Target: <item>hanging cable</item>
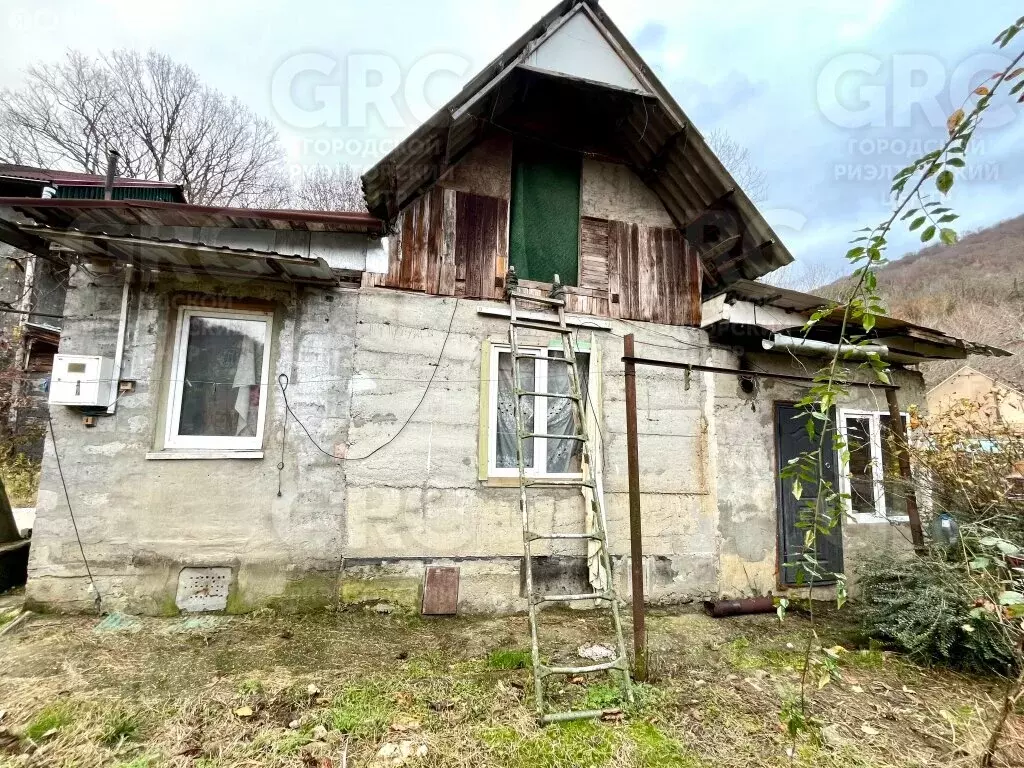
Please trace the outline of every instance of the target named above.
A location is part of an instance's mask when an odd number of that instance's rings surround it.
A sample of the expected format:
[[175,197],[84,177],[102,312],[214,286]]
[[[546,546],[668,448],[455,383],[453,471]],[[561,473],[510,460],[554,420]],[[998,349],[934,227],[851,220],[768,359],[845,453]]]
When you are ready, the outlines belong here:
[[[456,298],[439,354],[419,400],[414,408],[400,428],[386,441],[363,456],[357,457],[338,456],[322,447],[313,437],[307,428],[292,410],[288,401],[286,392],[289,384],[289,377],[283,373],[278,376],[278,382],[287,415],[291,416],[303,431],[314,447],[324,455],[334,459],[348,461],[362,461],[368,459],[394,441],[409,424],[422,405],[430,389],[442,361],[445,349],[451,334],[460,299]],[[283,469],[283,446],[282,448],[282,461],[279,467],[279,471]]]
[[102,599],[86,555],[72,507],[66,481],[62,469],[51,416],[47,413],[51,441],[53,445],[55,461],[67,503],[70,517],[86,571],[93,591],[95,595],[94,602],[98,614],[102,613]]

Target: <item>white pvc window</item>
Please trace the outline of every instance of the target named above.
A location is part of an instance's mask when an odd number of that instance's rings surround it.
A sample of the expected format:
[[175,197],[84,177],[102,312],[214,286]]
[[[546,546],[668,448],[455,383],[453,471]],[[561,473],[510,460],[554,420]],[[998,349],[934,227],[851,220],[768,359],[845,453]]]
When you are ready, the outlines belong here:
[[[842,462],[839,480],[840,492],[846,495],[847,512],[857,522],[907,522],[906,489],[899,474],[898,459],[890,443],[890,431],[891,419],[888,412],[841,410],[839,414],[839,427],[849,454],[848,460]],[[905,413],[903,417],[906,425],[907,417]]]
[[253,311],[224,311],[184,307],[178,311],[166,423],[165,448],[231,450],[258,450],[262,448],[268,390],[269,356],[271,341],[272,313]]
[[[508,347],[491,347],[489,375],[488,475],[494,477],[517,477],[519,473],[516,445],[515,399],[511,352]],[[577,440],[531,437],[523,440],[524,461],[527,475],[532,477],[581,478],[582,444]],[[531,357],[519,361],[521,390],[530,392],[569,393],[569,368],[560,349],[538,348],[520,348],[520,353]],[[521,397],[525,432],[550,435],[576,435],[580,433],[571,399],[540,396]],[[576,352],[584,407],[587,400],[587,372],[589,357],[588,353]]]

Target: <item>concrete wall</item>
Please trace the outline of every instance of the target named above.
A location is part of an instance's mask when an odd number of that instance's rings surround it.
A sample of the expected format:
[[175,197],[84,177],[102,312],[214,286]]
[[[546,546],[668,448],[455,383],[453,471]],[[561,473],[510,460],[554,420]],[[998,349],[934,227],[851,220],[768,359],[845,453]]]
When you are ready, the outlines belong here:
[[[478,314],[481,308],[503,308],[500,303],[427,296],[383,289],[321,290],[264,284],[188,280],[166,275],[135,284],[122,378],[137,380],[136,393],[122,397],[116,413],[89,429],[75,410],[57,407],[53,415],[58,449],[83,544],[107,609],[172,612],[179,571],[186,566],[232,567],[231,611],[269,603],[285,608],[380,599],[414,605],[425,564],[457,564],[462,570],[461,611],[505,611],[525,608],[520,592],[522,540],[517,489],[506,479],[480,479],[481,358],[485,341],[504,342],[508,321]],[[645,366],[637,374],[646,582],[652,601],[672,602],[775,588],[775,466],[771,401],[796,397],[793,389],[767,386],[751,398],[742,394],[734,377],[694,373]],[[263,459],[163,460],[151,457],[160,444],[169,365],[173,298],[201,286],[209,306],[228,307],[238,301],[265,300],[276,306],[270,372],[289,374],[288,403],[321,447],[345,460],[325,456],[292,421],[285,430],[283,401],[276,385],[269,392]],[[621,334],[635,331],[641,352],[684,362],[736,365],[733,353],[710,349],[706,334],[698,329],[602,321],[609,330],[592,331],[601,367],[602,442],[609,531],[621,592],[628,595],[628,508]],[[29,601],[65,608],[89,608],[92,598],[48,440],[30,567]],[[79,285],[70,293],[62,353],[114,354],[121,289],[109,287]],[[537,529],[580,530],[584,508],[578,489],[536,491]],[[579,588],[585,579],[582,550],[566,546],[540,551],[540,580],[560,588]]]

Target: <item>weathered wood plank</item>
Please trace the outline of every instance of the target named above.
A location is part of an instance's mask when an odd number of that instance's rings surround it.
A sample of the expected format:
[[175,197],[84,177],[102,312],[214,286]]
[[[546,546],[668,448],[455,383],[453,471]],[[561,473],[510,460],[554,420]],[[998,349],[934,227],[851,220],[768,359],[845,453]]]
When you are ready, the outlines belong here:
[[470,298],[489,298],[497,296],[500,290],[495,286],[495,277],[500,263],[507,263],[507,220],[508,202],[502,199],[456,192],[456,233],[455,242],[457,273],[458,279],[458,265],[465,265],[465,297]]
[[456,193],[452,190],[444,189],[442,197],[442,223],[441,228],[442,232],[441,255],[437,286],[435,292],[440,295],[451,296],[455,294],[456,276],[456,249],[455,242],[457,226],[456,207]]
[[581,217],[580,253],[580,287],[606,290],[608,286],[609,270],[609,220],[590,217]]

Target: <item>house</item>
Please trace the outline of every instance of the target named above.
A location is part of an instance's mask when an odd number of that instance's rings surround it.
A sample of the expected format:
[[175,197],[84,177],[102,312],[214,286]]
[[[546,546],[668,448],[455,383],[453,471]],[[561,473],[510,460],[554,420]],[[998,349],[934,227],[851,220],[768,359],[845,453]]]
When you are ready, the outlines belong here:
[[[927,393],[928,411],[936,424],[949,424],[969,432],[997,431],[1024,432],[1024,394],[1008,384],[999,381],[969,366],[964,366],[932,388]],[[971,410],[963,413],[965,407]],[[983,437],[987,435],[980,434],[974,436]]]
[[[513,611],[525,607],[517,461],[511,448],[508,270],[514,266],[520,291],[544,298],[560,278],[575,349],[585,372],[588,419],[594,419],[616,584],[628,600],[629,544],[622,337],[634,333],[639,355],[668,365],[639,367],[636,376],[647,599],[664,603],[793,589],[803,538],[791,489],[779,481],[779,468],[809,445],[797,401],[821,359],[839,339],[839,316],[828,317],[805,339],[799,330],[823,299],[755,282],[793,258],[624,36],[593,0],[561,2],[363,178],[368,213],[239,210],[160,201],[0,199],[0,215],[15,234],[69,254],[88,267],[71,278],[53,395],[53,440],[47,443],[27,593],[30,602],[63,609],[90,609],[99,593],[104,608],[157,613],[182,609],[300,608],[334,603],[417,604],[427,567],[457,567],[459,611]],[[905,542],[882,476],[869,474],[888,414],[884,390],[866,376],[841,404],[840,425],[869,446],[854,474],[833,460],[825,464],[862,496],[820,551],[829,571],[847,571],[862,553]],[[533,395],[529,477],[547,481],[534,510],[537,530],[579,530],[585,510],[579,487],[559,485],[580,475],[580,448],[563,439],[566,415],[554,399]],[[901,406],[924,403],[924,388],[916,363],[998,351],[892,318],[881,318],[870,333],[880,354],[890,361]],[[539,552],[533,570],[540,589],[588,592],[587,549],[564,539]],[[552,394],[565,387],[562,344],[536,329],[519,340],[532,354],[526,387]]]
[[[5,419],[8,433],[18,436],[18,449],[38,460],[42,453],[42,430],[46,414],[46,385],[59,340],[70,262],[60,253],[41,243],[24,238],[0,220],[0,256],[4,261],[0,274],[0,335],[4,340],[4,369],[11,373],[5,393],[5,412],[0,417]],[[75,199],[103,199],[105,192],[105,176],[0,163],[0,197]],[[110,190],[114,199],[142,199],[185,202],[180,186],[170,183],[117,177]]]

